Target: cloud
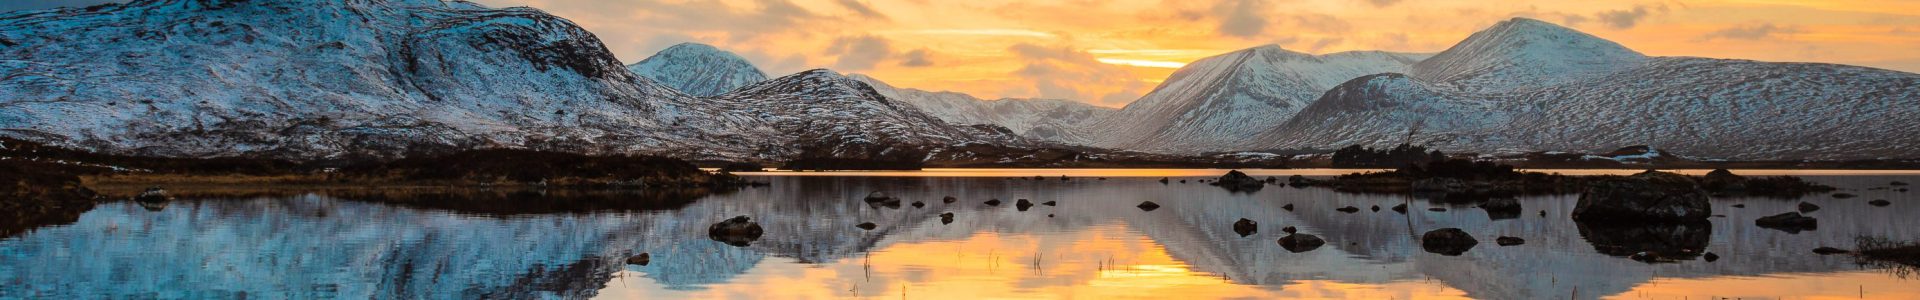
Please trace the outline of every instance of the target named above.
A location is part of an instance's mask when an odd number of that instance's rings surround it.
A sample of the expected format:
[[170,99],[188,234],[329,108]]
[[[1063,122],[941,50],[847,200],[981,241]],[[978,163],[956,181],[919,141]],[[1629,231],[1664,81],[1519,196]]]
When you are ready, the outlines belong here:
[[835,70],[843,72],[852,71],[862,71],[872,69],[881,62],[889,58],[892,54],[891,46],[888,40],[875,36],[866,35],[842,37],[834,40],[826,51],[826,55],[837,56],[837,62],[832,66]]
[[1352,29],[1352,24],[1335,16],[1324,14],[1312,13],[1295,15],[1294,14],[1293,18],[1297,25],[1302,28],[1316,30],[1325,33],[1343,33]]
[[1031,84],[1031,88],[1014,92],[1022,94],[1036,94],[1042,98],[1095,100],[1107,104],[1123,104],[1137,99],[1146,85],[1118,66],[1101,62],[1091,53],[1066,46],[1045,46],[1028,43],[1020,43],[1011,46],[1007,49],[1023,62],[1023,66],[1011,73],[1016,77]]
[[1760,23],[1762,24],[1743,25],[1726,28],[1708,33],[1698,38],[1698,40],[1703,41],[1718,39],[1739,40],[1760,40],[1795,34],[1802,32],[1800,28],[1796,26],[1781,26],[1771,23]]
[[908,67],[924,67],[933,66],[934,64],[931,58],[932,54],[930,50],[923,48],[904,53],[900,65]]
[[1227,0],[1215,3],[1211,11],[1221,20],[1216,30],[1223,35],[1244,38],[1255,38],[1261,36],[1270,23],[1265,12],[1269,11],[1269,2],[1265,0]]
[[858,0],[837,0],[836,3],[850,11],[851,11],[863,17],[879,20],[891,20],[886,15],[874,9],[869,5]]
[[1376,7],[1386,7],[1391,6],[1398,3],[1403,0],[1366,0],[1368,2]]
[[1629,29],[1634,27],[1641,21],[1653,13],[1663,13],[1668,10],[1667,6],[1663,4],[1652,5],[1654,6],[1637,5],[1630,9],[1605,11],[1596,14],[1595,18],[1604,24],[1615,29]]
[[1318,53],[1327,48],[1344,42],[1344,38],[1338,37],[1326,37],[1317,40],[1305,46],[1303,49],[1310,53]]

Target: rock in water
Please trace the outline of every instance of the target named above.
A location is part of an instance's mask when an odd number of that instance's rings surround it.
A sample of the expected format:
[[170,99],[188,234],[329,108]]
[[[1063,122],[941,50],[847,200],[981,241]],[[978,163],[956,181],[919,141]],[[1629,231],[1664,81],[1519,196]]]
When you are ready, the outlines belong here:
[[983,203],[990,206],[997,206],[1001,204],[1002,203],[1000,200],[996,199],[991,199]]
[[879,191],[875,191],[866,196],[865,201],[870,202],[879,202],[886,201],[893,198],[886,193]]
[[1373,212],[1377,212],[1381,210],[1381,209],[1378,205],[1374,205],[1370,207],[1370,210]]
[[1524,239],[1516,237],[1505,236],[1501,236],[1496,239],[1496,243],[1500,246],[1507,246],[1520,245],[1525,243]]
[[952,203],[957,202],[957,198],[956,198],[952,196],[947,196],[942,199],[943,203],[951,204]]
[[1170,181],[1169,178],[1164,177],[1158,181],[1164,185],[1165,184],[1169,184]]
[[1294,205],[1292,204],[1285,204],[1287,205],[1283,205],[1282,208],[1287,211],[1293,211],[1294,209]]
[[873,223],[869,222],[866,222],[856,225],[856,227],[865,230],[872,230],[878,227],[877,226],[877,225]]
[[1345,213],[1354,213],[1359,211],[1360,209],[1357,208],[1352,206],[1341,207],[1335,210],[1338,211]]
[[948,224],[952,223],[954,218],[954,214],[950,212],[946,212],[939,215],[941,220],[942,224]]
[[1231,170],[1216,181],[1209,184],[1226,189],[1233,192],[1253,192],[1264,188],[1265,182],[1247,175],[1237,170]]
[[1843,254],[1850,253],[1850,251],[1831,247],[1818,247],[1812,251],[1817,254],[1824,255]]
[[762,227],[745,216],[736,216],[736,217],[711,225],[709,229],[709,237],[714,240],[722,242],[733,246],[744,247],[756,240],[764,233]]
[[1391,209],[1396,212],[1399,213],[1403,214],[1407,213],[1409,207],[1405,204],[1400,204],[1392,207]]
[[1282,238],[1277,241],[1283,248],[1293,253],[1299,253],[1312,251],[1325,244],[1325,241],[1319,237],[1309,234],[1291,234]]
[[1027,199],[1018,199],[1016,203],[1016,208],[1020,211],[1026,211],[1035,205]]
[[1494,198],[1481,205],[1481,208],[1491,213],[1497,212],[1503,214],[1519,215],[1523,209],[1522,207],[1515,198]]
[[1840,199],[1844,199],[1853,198],[1857,197],[1857,195],[1848,193],[1835,193],[1831,195],[1833,198]]
[[1707,193],[1688,177],[1671,173],[1650,171],[1623,178],[1604,179],[1593,182],[1581,195],[1572,214],[1572,219],[1579,220],[1630,222],[1635,221],[1674,222],[1704,220],[1712,215]]
[[1232,229],[1237,233],[1243,237],[1250,235],[1257,232],[1257,222],[1244,218],[1242,218],[1232,224]]
[[1057,202],[1055,201],[1047,201],[1042,203],[1041,204],[1041,205],[1050,206],[1057,206]]
[[1286,226],[1281,229],[1281,231],[1285,233],[1292,234],[1297,233],[1297,228],[1293,226]]
[[1477,245],[1477,240],[1467,233],[1460,229],[1456,228],[1444,228],[1427,232],[1422,237],[1422,246],[1427,252],[1450,256],[1459,256]]
[[1152,211],[1157,209],[1161,207],[1160,205],[1151,201],[1145,201],[1136,206],[1136,207],[1144,211]]
[[134,197],[133,200],[139,202],[151,203],[168,201],[172,199],[164,188],[157,187],[150,187]]
[[1819,210],[1821,207],[1817,205],[1806,202],[1800,202],[1797,207],[1798,211],[1802,213],[1807,213]]
[[918,201],[916,201],[911,204],[911,205],[916,208],[923,208],[926,204],[922,202]]
[[1880,207],[1888,206],[1892,203],[1887,200],[1881,199],[1877,200],[1873,200],[1868,203],[1873,206]]
[[1713,262],[1717,261],[1720,257],[1717,254],[1709,252],[1707,253],[1703,254],[1702,259],[1707,262]]
[[632,265],[647,266],[650,262],[650,254],[646,253],[640,253],[640,254],[627,258],[626,263]]
[[1817,229],[1818,223],[1816,218],[1808,217],[1804,216],[1797,212],[1790,212],[1756,219],[1755,224],[1760,227],[1774,229],[1796,234],[1802,231],[1809,231]]

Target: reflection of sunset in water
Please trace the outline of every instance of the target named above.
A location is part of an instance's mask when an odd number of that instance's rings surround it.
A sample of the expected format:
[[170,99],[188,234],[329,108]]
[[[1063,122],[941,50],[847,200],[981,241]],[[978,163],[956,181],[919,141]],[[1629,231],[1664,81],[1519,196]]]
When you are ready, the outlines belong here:
[[1148,237],[1121,224],[1105,224],[1068,232],[1019,233],[978,232],[959,240],[901,242],[867,255],[812,266],[787,260],[768,263],[730,282],[690,291],[669,290],[647,280],[643,272],[625,271],[600,294],[601,298],[782,299],[863,298],[910,299],[996,299],[1019,298],[1162,299],[1172,296],[1191,299],[1258,298],[1464,299],[1465,293],[1433,281],[1403,281],[1380,284],[1354,284],[1323,280],[1303,280],[1280,286],[1238,285],[1218,275],[1197,271],[1169,255],[1164,247]]

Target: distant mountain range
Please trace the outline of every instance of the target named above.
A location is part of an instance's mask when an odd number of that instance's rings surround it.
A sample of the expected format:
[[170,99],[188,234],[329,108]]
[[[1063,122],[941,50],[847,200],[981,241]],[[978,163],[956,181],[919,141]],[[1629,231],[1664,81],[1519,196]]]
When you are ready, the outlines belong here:
[[980,99],[969,95],[895,87],[872,77],[814,70],[772,79],[740,56],[706,45],[680,43],[632,65],[622,65],[592,34],[564,19],[529,8],[492,9],[465,2],[411,0],[210,2],[185,0],[149,0],[130,3],[0,14],[0,67],[0,135],[112,153],[192,157],[241,156],[307,159],[382,157],[465,148],[506,147],[576,152],[658,154],[698,160],[783,160],[811,157],[866,158],[881,156],[1002,161],[998,155],[1043,159],[1021,151],[1068,148],[1073,160],[1099,148],[1180,155],[1414,143],[1454,152],[1597,151],[1642,144],[1696,157],[1749,160],[1913,158],[1920,143],[1920,75],[1852,66],[1644,56],[1621,45],[1560,26],[1527,19],[1506,20],[1437,55],[1367,51],[1312,55],[1265,45],[1190,63],[1141,99],[1117,110],[1057,99]]

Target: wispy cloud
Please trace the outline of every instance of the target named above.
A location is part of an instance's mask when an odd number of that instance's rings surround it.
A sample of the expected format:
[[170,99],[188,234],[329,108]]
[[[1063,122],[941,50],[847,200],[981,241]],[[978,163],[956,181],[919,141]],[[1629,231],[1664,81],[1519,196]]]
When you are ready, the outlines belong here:
[[1701,36],[1697,40],[1704,41],[1718,39],[1747,40],[1761,40],[1785,36],[1799,33],[1802,31],[1799,27],[1793,26],[1782,26],[1771,23],[1756,24],[1737,26],[1714,31]]

